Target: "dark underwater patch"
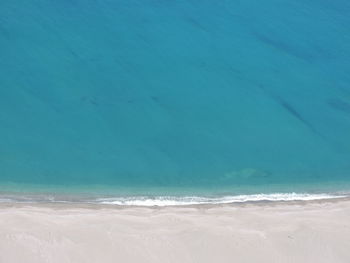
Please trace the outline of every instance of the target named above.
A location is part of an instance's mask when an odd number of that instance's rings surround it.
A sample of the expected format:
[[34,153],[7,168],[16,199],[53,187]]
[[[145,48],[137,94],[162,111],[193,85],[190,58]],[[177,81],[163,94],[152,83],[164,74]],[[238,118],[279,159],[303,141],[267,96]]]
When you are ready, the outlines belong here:
[[186,18],[186,21],[194,27],[200,30],[205,32],[209,32],[210,31],[206,28],[200,23],[196,20],[190,17]]
[[251,32],[257,40],[278,50],[298,58],[309,62],[313,60],[314,56],[308,52],[290,44],[286,41],[276,39],[255,31]]
[[263,85],[258,86],[270,97],[282,107],[283,107],[285,111],[286,111],[296,119],[303,123],[307,128],[315,134],[323,138],[324,136],[308,121],[306,119],[294,106],[281,97],[275,94],[270,91],[266,90]]
[[328,105],[334,109],[350,114],[350,103],[347,102],[337,98],[332,98],[334,99],[330,99],[327,101]]

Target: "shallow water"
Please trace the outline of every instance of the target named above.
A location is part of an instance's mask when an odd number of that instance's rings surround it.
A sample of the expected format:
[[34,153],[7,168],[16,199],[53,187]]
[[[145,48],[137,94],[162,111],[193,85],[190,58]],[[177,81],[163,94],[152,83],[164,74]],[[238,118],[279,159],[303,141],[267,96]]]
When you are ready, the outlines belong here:
[[273,192],[326,189],[328,184],[336,185],[336,190],[349,190],[350,172],[350,3],[344,0],[276,1],[234,1],[94,0],[29,1],[19,0],[2,0],[0,6],[0,182],[3,192],[9,183],[25,189],[27,185],[58,187],[79,188],[83,185],[92,192],[96,185],[118,189],[122,187],[129,194],[141,187],[146,192],[177,188],[219,190],[223,188],[239,193],[271,192],[271,185],[280,185]]

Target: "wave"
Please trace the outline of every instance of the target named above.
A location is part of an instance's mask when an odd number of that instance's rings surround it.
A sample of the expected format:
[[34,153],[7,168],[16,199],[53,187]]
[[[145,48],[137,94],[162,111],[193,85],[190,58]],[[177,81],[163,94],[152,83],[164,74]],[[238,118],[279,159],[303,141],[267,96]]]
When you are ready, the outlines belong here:
[[212,205],[236,203],[255,202],[259,202],[268,201],[272,202],[281,201],[306,201],[330,199],[342,198],[349,197],[349,194],[319,194],[297,193],[274,193],[270,194],[233,195],[209,197],[199,196],[141,196],[93,198],[74,196],[33,195],[4,195],[0,196],[0,203],[8,203],[12,202],[19,203],[73,203],[99,204],[125,206],[143,206],[147,207],[158,206],[175,206],[198,205]]
[[347,197],[347,195],[321,194],[309,194],[287,193],[276,193],[274,194],[265,194],[243,195],[232,196],[212,197],[189,196],[179,197],[169,196],[147,197],[130,197],[108,198],[102,198],[96,199],[96,202],[102,204],[109,204],[125,206],[180,206],[189,205],[212,204],[219,204],[242,203],[247,202],[270,201],[303,201],[320,200],[327,199],[342,198]]

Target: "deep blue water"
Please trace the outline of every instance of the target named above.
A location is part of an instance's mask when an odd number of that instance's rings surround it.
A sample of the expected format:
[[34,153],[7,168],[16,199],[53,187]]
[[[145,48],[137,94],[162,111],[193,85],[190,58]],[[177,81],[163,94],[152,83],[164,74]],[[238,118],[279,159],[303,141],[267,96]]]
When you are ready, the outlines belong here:
[[134,189],[180,188],[251,189],[273,189],[277,191],[304,185],[321,187],[332,184],[342,188],[350,179],[350,2],[346,0],[278,0],[253,1],[247,0],[173,0],[0,0],[0,185],[36,185],[72,187],[80,185]]

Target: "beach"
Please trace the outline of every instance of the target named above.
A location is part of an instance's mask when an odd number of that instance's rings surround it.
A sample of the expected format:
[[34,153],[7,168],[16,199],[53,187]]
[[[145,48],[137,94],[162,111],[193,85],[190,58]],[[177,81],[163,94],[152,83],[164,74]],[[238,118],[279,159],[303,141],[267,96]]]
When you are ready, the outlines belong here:
[[0,208],[0,262],[9,263],[24,262],[28,263],[55,262],[172,262],[316,262],[350,262],[350,199],[345,198],[329,200],[281,202],[257,202],[238,204],[160,207],[141,207],[106,205],[70,204],[39,204],[1,203]]
[[296,0],[234,1],[74,0],[51,1],[35,0],[0,0],[0,263],[237,263],[274,263],[350,263],[350,1],[312,1]]

